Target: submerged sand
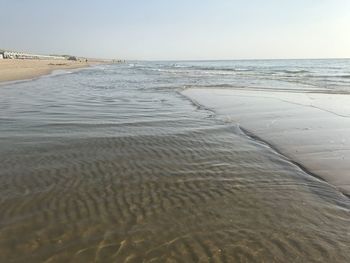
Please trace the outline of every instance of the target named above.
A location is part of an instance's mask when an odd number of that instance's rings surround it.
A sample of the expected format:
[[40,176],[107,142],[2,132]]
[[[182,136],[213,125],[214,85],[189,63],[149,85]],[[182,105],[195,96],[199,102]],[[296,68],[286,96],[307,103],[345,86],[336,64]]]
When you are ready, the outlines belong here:
[[19,80],[30,79],[51,73],[52,71],[62,69],[74,69],[88,67],[97,64],[105,63],[107,62],[99,61],[95,60],[86,62],[62,60],[33,60],[5,59],[0,61],[0,82],[12,81]]
[[180,78],[188,81],[185,75],[160,73],[150,74],[149,69],[160,69],[159,64],[149,63],[143,70],[126,66],[96,67],[73,74],[17,83],[0,89],[0,258],[0,262],[33,263],[41,262],[54,263],[161,262],[316,262],[350,262],[349,236],[350,201],[328,184],[311,177],[277,154],[271,149],[241,135],[234,125],[222,123],[205,111],[199,110],[169,87],[177,86]]
[[271,145],[280,152],[302,166],[315,175],[321,177],[335,186],[345,194],[350,195],[350,95],[344,94],[297,93],[275,92],[256,90],[240,90],[197,88],[183,90],[183,94],[200,104],[214,110],[218,115],[226,121],[236,123],[244,130],[258,137]]
[[17,84],[0,90],[0,248],[1,262],[31,263],[44,262],[50,263],[169,262],[309,262],[350,262],[349,236],[350,202],[332,187],[307,175],[291,163],[284,160],[269,148],[241,136],[233,125],[227,125],[209,117],[208,112],[195,110],[192,104],[176,94],[168,91],[168,78],[150,76],[149,72],[126,67],[111,67],[108,71],[97,68],[64,77],[49,77]]

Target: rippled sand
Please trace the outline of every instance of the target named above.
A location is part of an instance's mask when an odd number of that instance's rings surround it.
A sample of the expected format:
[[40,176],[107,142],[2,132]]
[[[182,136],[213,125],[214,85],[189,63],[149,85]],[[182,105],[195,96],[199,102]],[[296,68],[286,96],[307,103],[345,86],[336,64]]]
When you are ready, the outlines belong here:
[[[212,117],[210,111],[198,108],[185,98],[170,89],[160,87],[166,80],[158,79],[160,86],[146,82],[151,76],[138,75],[135,82],[135,72],[123,66],[111,66],[104,68],[90,69],[73,74],[52,77],[1,88],[0,93],[0,225],[0,256],[8,262],[226,262],[350,262],[350,204],[348,199],[330,185],[307,174],[267,146],[244,135],[236,125],[226,124]],[[23,92],[21,97],[16,96],[19,89]]]

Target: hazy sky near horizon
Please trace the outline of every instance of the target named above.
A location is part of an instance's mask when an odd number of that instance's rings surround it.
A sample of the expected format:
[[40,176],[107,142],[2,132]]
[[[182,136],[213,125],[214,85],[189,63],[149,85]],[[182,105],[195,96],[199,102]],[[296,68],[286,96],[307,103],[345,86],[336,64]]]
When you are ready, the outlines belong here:
[[72,54],[82,56],[111,58],[169,60],[176,59],[234,59],[289,58],[323,58],[350,57],[350,0],[191,0],[38,0],[0,0],[1,7],[0,24],[0,48],[42,53]]

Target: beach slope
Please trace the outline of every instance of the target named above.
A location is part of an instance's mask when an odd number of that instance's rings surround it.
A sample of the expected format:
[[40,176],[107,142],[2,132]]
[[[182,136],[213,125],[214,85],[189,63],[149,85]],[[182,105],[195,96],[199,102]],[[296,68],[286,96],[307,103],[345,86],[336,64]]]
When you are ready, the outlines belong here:
[[344,94],[274,92],[258,90],[245,90],[202,88],[192,88],[182,91],[183,95],[187,96],[197,103],[213,110],[225,121],[236,123],[246,132],[266,142],[281,153],[302,166],[307,170],[331,183],[346,195],[350,195],[350,95]]
[[2,59],[0,62],[0,82],[5,82],[10,81],[30,79],[34,78],[51,73],[52,71],[62,69],[74,69],[88,67],[92,65],[99,64],[103,63],[100,61],[96,61],[86,62],[63,60],[30,60],[8,59]]

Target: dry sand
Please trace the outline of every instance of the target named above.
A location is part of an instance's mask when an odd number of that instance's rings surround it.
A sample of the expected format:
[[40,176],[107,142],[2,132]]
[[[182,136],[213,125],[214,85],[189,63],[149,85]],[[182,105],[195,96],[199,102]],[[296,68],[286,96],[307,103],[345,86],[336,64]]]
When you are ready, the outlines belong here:
[[95,60],[87,62],[72,61],[64,60],[30,60],[8,59],[0,60],[0,82],[14,81],[17,80],[31,79],[43,75],[48,74],[55,70],[62,69],[74,69],[88,67],[92,65],[98,64],[107,63],[106,61]]
[[228,122],[238,123],[240,127],[267,142],[286,156],[295,161],[314,174],[323,178],[335,186],[345,194],[350,195],[350,95],[344,94],[291,93],[250,90],[238,90],[194,88],[183,91],[183,94],[189,97],[198,103],[215,111],[219,117]]

